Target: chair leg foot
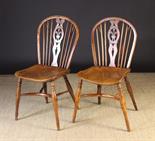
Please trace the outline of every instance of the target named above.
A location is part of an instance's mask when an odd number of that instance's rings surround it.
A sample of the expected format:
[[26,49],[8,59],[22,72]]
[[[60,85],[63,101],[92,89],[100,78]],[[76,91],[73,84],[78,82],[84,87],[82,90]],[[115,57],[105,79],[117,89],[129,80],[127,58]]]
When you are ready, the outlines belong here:
[[69,81],[66,75],[64,75],[64,80],[66,84],[66,86],[70,95],[71,95],[73,101],[75,104],[75,98],[73,90]]
[[129,81],[127,77],[125,77],[125,81],[127,89],[133,104],[136,111],[138,110],[138,108],[134,97],[132,88]]
[[101,104],[101,90],[101,85],[97,85],[97,94],[99,94],[100,96],[98,96],[98,104]]
[[83,80],[81,79],[78,84],[78,86],[75,98],[75,103],[73,115],[72,121],[74,124],[76,117],[78,108],[79,108],[80,94],[81,94],[82,84]]
[[77,109],[77,105],[76,102],[77,104],[76,100],[75,103],[73,115],[72,122],[75,123],[76,116],[78,108]]
[[79,100],[78,96],[76,97],[75,98],[75,103],[73,115],[72,122],[75,123],[77,112],[77,111],[79,108]]
[[21,89],[22,79],[20,78],[18,78],[17,86],[16,95],[16,103],[15,116],[15,120],[18,120],[18,113],[20,100],[21,93]]
[[122,92],[121,84],[118,84],[118,88],[120,96],[120,103],[122,110],[125,120],[126,126],[128,131],[130,132],[131,130],[128,118],[128,116],[126,108],[126,101],[124,96]]
[[53,82],[51,82],[52,94],[51,94],[53,106],[55,114],[56,122],[57,130],[60,130],[59,115],[58,112],[58,105],[56,93],[55,88],[55,86]]

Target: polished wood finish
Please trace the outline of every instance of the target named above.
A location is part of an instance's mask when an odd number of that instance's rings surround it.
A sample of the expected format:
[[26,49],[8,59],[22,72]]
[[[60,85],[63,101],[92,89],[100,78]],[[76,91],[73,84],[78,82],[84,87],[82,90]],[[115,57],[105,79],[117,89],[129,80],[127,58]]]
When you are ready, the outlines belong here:
[[38,64],[36,65],[34,65],[25,69],[18,71],[15,73],[16,77],[17,77],[28,80],[39,82],[49,82],[54,80],[60,77],[64,76],[64,75],[69,73],[69,70],[67,69],[56,67],[44,65]]
[[77,73],[77,76],[83,79],[84,80],[86,80],[95,84],[106,85],[113,85],[118,83],[122,81],[122,80],[130,71],[130,69],[122,68],[110,67],[106,67],[95,66],[91,67],[85,70],[81,71]]
[[72,122],[75,122],[77,111],[79,107],[80,95],[81,93],[83,80],[81,79],[80,79],[78,84],[78,88],[76,92],[75,101],[74,111],[73,116]]
[[68,91],[72,98],[75,103],[74,93],[72,88],[66,75],[63,76],[66,84],[66,86],[68,90]]
[[117,84],[118,89],[120,98],[120,103],[124,116],[127,129],[128,131],[132,130],[130,128],[128,117],[128,116],[126,108],[126,101],[124,96],[122,90],[121,84]]
[[124,77],[127,89],[133,103],[135,110],[138,110],[136,102],[134,97],[132,88],[129,81],[127,76],[125,77]]
[[55,85],[52,81],[51,83],[51,87],[52,91],[51,95],[54,109],[56,121],[57,130],[60,130],[59,115],[58,114],[58,105],[56,93],[55,89]]
[[[80,79],[80,80],[76,94],[75,99],[75,104],[73,116],[73,122],[75,122],[76,116],[77,114],[78,104],[80,100],[80,95],[84,97],[98,97],[98,104],[101,104],[101,99],[102,97],[106,98],[110,98],[119,101],[124,117],[127,129],[129,131],[131,130],[128,118],[126,107],[126,103],[125,98],[123,94],[121,84],[123,80],[125,80],[126,86],[133,103],[135,110],[137,110],[137,106],[134,97],[132,89],[128,79],[127,80],[127,76],[130,71],[130,66],[135,47],[137,36],[136,30],[135,29],[132,24],[128,22],[128,21],[121,18],[115,17],[110,17],[102,20],[97,23],[92,30],[91,36],[92,48],[92,52],[94,64],[94,66],[88,68],[77,73],[77,75]],[[97,87],[97,92],[95,93],[81,94],[82,82],[83,80],[95,84]],[[102,85],[109,86],[117,86],[117,91],[118,91],[115,95],[107,94],[101,91],[101,89]]]
[[[79,37],[79,29],[77,25],[74,21],[67,17],[61,16],[50,16],[42,21],[39,25],[37,32],[37,45],[38,63],[30,67],[20,70],[15,73],[15,76],[18,77],[17,89],[16,98],[16,107],[15,118],[17,121],[18,117],[18,109],[20,100],[20,96],[41,96],[45,98],[46,103],[48,103],[48,98],[51,98],[52,100],[53,105],[55,114],[56,122],[57,129],[60,130],[60,127],[58,111],[58,105],[57,96],[60,96],[65,93],[69,93],[71,96],[73,100],[74,103],[75,101],[73,90],[69,81],[67,77],[67,75],[70,71],[69,69],[71,61],[75,48],[76,48]],[[21,85],[22,79],[42,83],[42,86],[39,92],[35,92],[21,93]],[[64,80],[66,84],[67,90],[66,90],[62,92],[56,93],[55,88],[54,81],[60,78],[61,76]],[[52,91],[51,93],[48,93],[47,88],[47,83],[51,83],[51,87]]]

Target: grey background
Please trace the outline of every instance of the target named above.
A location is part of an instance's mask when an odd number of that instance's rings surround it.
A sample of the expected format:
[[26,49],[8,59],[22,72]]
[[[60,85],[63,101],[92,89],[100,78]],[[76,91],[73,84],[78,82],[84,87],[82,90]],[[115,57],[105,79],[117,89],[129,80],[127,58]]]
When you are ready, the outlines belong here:
[[73,19],[79,25],[80,29],[80,39],[72,61],[71,68],[72,72],[76,72],[81,69],[87,68],[93,64],[92,60],[90,40],[90,35],[92,27],[94,26],[96,22],[105,17],[112,16],[118,16],[124,18],[128,20],[136,27],[138,34],[138,40],[135,53],[133,60],[132,67],[132,72],[151,72],[155,71],[155,5],[155,0],[89,0],[9,0],[0,0],[0,74],[13,74],[16,70],[24,68],[36,63],[37,63],[36,40],[36,31],[37,27],[41,20],[51,15],[64,15],[69,17]]

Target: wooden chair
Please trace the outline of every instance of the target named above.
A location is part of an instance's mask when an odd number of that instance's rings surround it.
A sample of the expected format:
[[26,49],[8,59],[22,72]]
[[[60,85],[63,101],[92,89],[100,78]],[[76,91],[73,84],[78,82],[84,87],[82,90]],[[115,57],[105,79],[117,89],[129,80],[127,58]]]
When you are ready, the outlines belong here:
[[[119,101],[123,112],[128,132],[129,130],[130,132],[130,127],[126,109],[126,103],[125,98],[122,92],[122,88],[121,84],[124,78],[126,85],[127,89],[132,100],[135,110],[138,110],[137,107],[134,97],[132,89],[128,79],[127,76],[130,71],[130,67],[132,58],[135,48],[137,38],[137,34],[135,29],[133,25],[124,19],[116,17],[110,17],[102,20],[97,23],[92,30],[91,36],[92,50],[94,64],[95,65],[85,70],[83,70],[77,73],[77,75],[80,79],[79,84],[78,82],[78,87],[75,98],[75,106],[73,116],[73,122],[75,122],[75,120],[78,108],[78,104],[79,104],[82,85],[83,80],[93,83],[97,85],[97,93],[85,94],[81,95],[84,96],[88,96],[92,97],[97,96],[98,98],[98,104],[101,104],[101,97],[110,98],[112,98]],[[101,89],[102,85],[116,85],[118,90],[118,92],[114,95],[106,94],[101,92]]]
[[[18,77],[17,89],[16,98],[16,105],[15,118],[17,121],[18,117],[18,111],[20,99],[20,96],[27,96],[25,95],[34,96],[41,96],[45,97],[46,103],[48,103],[48,98],[49,96],[52,100],[55,114],[57,129],[59,130],[60,129],[59,120],[58,109],[57,96],[58,96],[67,92],[71,95],[71,96],[74,102],[75,100],[72,88],[70,84],[66,75],[67,74],[69,73],[69,69],[74,50],[76,48],[79,37],[79,29],[75,22],[67,17],[61,16],[50,16],[42,21],[39,26],[37,32],[37,48],[38,60],[38,64],[32,66],[23,70],[18,71],[14,74]],[[22,79],[31,81],[40,82],[42,83],[42,87],[39,92],[37,92],[21,93],[21,92]],[[63,77],[65,81],[67,88],[67,90],[56,94],[54,81],[61,77]],[[47,91],[47,84],[49,81],[52,90],[50,94]]]

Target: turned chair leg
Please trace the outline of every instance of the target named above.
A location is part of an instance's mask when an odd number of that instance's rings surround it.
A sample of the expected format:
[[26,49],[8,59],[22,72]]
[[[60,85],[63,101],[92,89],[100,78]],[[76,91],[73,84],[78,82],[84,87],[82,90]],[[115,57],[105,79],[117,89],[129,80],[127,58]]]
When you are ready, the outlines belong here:
[[16,103],[15,116],[15,120],[18,120],[18,113],[20,100],[21,93],[21,89],[22,79],[20,78],[18,78],[17,86],[16,95]]
[[127,111],[126,108],[126,101],[124,96],[122,92],[121,84],[119,84],[117,85],[118,89],[120,98],[120,104],[124,115],[126,126],[128,131],[131,131],[129,122],[128,117]]
[[55,89],[55,85],[54,82],[51,82],[51,84],[52,94],[51,94],[53,106],[55,114],[56,122],[57,130],[60,130],[59,118],[58,109],[58,105],[56,93]]
[[127,77],[123,78],[125,79],[126,86],[129,94],[131,98],[133,104],[136,111],[138,110],[136,102],[134,97],[132,88],[129,81]]
[[83,80],[81,79],[78,84],[78,87],[76,93],[75,100],[75,104],[74,109],[72,122],[74,123],[76,118],[77,112],[79,105],[80,97],[82,86],[82,84]]
[[67,88],[69,93],[71,96],[74,103],[75,103],[75,98],[73,90],[69,81],[66,75],[65,74],[64,78],[66,85]]
[[98,104],[101,104],[101,90],[101,85],[97,85],[97,94],[99,94],[100,96],[98,96]]

